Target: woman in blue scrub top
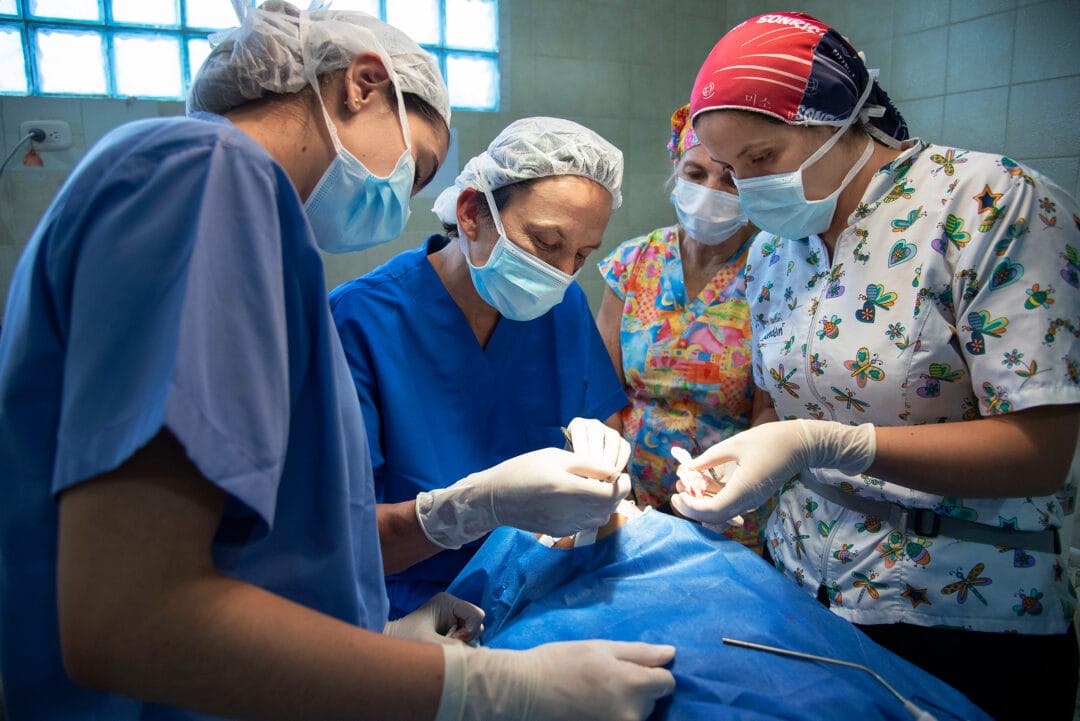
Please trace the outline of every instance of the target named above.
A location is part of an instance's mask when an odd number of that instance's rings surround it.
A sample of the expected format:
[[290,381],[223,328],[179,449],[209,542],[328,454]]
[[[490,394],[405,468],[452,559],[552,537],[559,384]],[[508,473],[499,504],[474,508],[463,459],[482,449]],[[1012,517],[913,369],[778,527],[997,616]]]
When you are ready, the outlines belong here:
[[[573,281],[590,253],[598,248],[612,211],[621,204],[622,153],[593,131],[566,119],[540,117],[518,120],[503,130],[483,153],[468,162],[454,184],[436,200],[435,211],[446,228],[446,235],[432,235],[421,247],[398,256],[371,273],[334,289],[330,303],[361,404],[371,451],[392,618],[410,612],[448,585],[479,547],[479,534],[418,535],[414,524],[403,523],[428,507],[448,493],[457,494],[455,481],[524,453],[565,445],[561,427],[588,428],[594,450],[604,443],[621,471],[630,449],[619,433],[619,412],[628,401],[599,335],[582,289]],[[537,490],[524,519],[503,523],[545,532],[528,524],[555,489]],[[519,473],[504,473],[505,483],[530,493]],[[388,544],[407,553],[398,556],[387,551]]]
[[349,251],[391,239],[404,226],[410,195],[429,180],[447,153],[449,102],[435,60],[400,32],[365,14],[329,11],[303,12],[278,1],[246,13],[240,27],[219,40],[194,82],[187,117],[141,121],[117,128],[86,154],[46,212],[17,267],[7,302],[0,356],[0,661],[7,711],[12,719],[347,718],[365,719],[608,718],[614,709],[642,719],[671,687],[671,647],[593,642],[548,645],[521,653],[469,648],[461,641],[478,633],[483,612],[444,593],[407,618],[388,623],[371,473],[360,411],[328,308],[319,249]]

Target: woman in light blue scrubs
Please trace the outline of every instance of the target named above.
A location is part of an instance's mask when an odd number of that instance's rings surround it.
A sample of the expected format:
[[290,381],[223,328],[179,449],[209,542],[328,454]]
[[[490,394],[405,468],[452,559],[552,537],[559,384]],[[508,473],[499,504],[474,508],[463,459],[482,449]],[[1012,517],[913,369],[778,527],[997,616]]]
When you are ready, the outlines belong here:
[[[360,719],[607,718],[612,709],[642,719],[671,687],[671,647],[600,642],[552,645],[517,653],[468,648],[460,641],[478,633],[483,612],[444,593],[407,618],[388,623],[370,464],[360,411],[327,304],[320,250],[354,250],[394,238],[406,223],[409,197],[432,177],[447,152],[449,101],[436,62],[408,37],[366,14],[330,11],[303,12],[274,1],[245,15],[241,27],[221,38],[193,83],[188,117],[140,121],[117,128],[87,153],[45,213],[14,272],[0,341],[0,662],[7,712],[14,719],[356,718]],[[601,677],[611,693],[595,693]]]
[[[603,345],[582,289],[574,281],[589,254],[598,248],[612,211],[621,204],[622,153],[593,131],[566,119],[540,117],[517,120],[502,131],[482,154],[469,161],[453,185],[437,199],[434,210],[447,228],[447,235],[432,235],[421,248],[403,253],[371,273],[340,286],[331,293],[330,304],[361,403],[372,459],[392,618],[409,613],[450,583],[480,545],[481,534],[419,537],[409,520],[420,508],[421,518],[440,515],[426,510],[433,491],[436,504],[458,480],[523,453],[565,444],[561,429],[577,417],[610,420],[612,429],[592,419],[593,448],[604,443],[620,471],[629,457],[629,446],[616,430],[627,397]],[[531,525],[555,489],[536,489],[520,522],[503,519],[503,524],[549,532]],[[502,484],[514,484],[523,496],[531,493],[519,474],[504,473]]]

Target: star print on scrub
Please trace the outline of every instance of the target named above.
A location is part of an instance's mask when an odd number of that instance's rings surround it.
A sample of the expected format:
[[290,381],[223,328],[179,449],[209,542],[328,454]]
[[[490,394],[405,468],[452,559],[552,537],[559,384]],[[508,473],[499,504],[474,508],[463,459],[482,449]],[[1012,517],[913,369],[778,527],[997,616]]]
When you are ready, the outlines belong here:
[[[611,290],[624,301],[620,332],[623,367],[630,404],[623,413],[624,433],[633,447],[629,470],[637,502],[662,507],[674,492],[676,463],[669,452],[674,445],[695,453],[749,427],[752,396],[750,324],[743,271],[747,247],[740,250],[714,276],[695,299],[687,300],[676,225],[624,242],[598,265]],[[745,526],[728,528],[725,535],[760,550],[760,530],[766,511],[744,514]]]
[[[1038,173],[1004,157],[915,142],[875,175],[830,258],[821,238],[785,239],[760,233],[751,247],[746,272],[753,326],[754,382],[770,393],[779,416],[887,426],[933,424],[949,439],[949,422],[1006,414],[1039,406],[1080,403],[1080,228],[1077,202]],[[854,622],[944,625],[991,632],[1062,633],[1072,618],[1075,599],[1059,555],[908,532],[886,519],[867,516],[828,501],[814,490],[818,483],[864,498],[889,501],[973,522],[1028,531],[1061,526],[1063,506],[1070,508],[1076,489],[1066,488],[1056,495],[999,499],[943,497],[916,491],[866,475],[849,476],[834,470],[817,470],[785,486],[764,535],[778,567],[812,594],[823,588],[836,612]]]

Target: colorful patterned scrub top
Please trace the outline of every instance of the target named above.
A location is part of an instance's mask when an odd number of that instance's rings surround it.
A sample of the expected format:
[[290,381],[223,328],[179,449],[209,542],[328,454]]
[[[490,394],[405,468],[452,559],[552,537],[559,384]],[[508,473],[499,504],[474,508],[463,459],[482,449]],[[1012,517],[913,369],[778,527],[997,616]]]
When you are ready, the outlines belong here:
[[[878,171],[838,242],[831,264],[820,238],[785,240],[762,233],[754,241],[745,273],[753,320],[755,381],[770,392],[780,418],[813,418],[888,426],[951,422],[1048,405],[1080,403],[1080,214],[1076,202],[1051,182],[1006,157],[914,143],[893,162]],[[985,631],[1048,634],[1066,631],[1076,600],[1062,555],[962,541],[941,535],[928,539],[826,501],[800,480],[785,486],[766,530],[766,542],[779,568],[813,594],[823,585],[834,611],[858,624],[901,622]],[[989,525],[1035,531],[1062,525],[1063,508],[1071,504],[1075,489],[1065,489],[1056,496],[988,499],[934,496],[870,477],[814,469],[815,480],[867,498],[891,501]]]
[[[680,446],[694,454],[748,427],[752,402],[751,354],[749,312],[745,291],[744,265],[749,243],[743,245],[691,303],[687,303],[677,225],[626,241],[598,264],[602,275],[617,296],[624,301],[620,333],[622,361],[630,404],[623,412],[624,433],[633,445],[630,472],[638,504],[665,506],[674,492],[676,462],[670,457],[671,446]],[[743,529],[729,529],[726,535],[753,547],[760,545],[762,514],[746,514]]]

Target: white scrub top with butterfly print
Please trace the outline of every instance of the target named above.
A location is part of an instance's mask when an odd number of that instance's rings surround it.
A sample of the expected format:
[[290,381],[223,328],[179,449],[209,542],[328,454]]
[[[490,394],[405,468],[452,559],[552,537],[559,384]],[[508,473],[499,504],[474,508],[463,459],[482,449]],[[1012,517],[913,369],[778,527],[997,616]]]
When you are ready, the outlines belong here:
[[[819,237],[789,240],[761,233],[750,252],[746,274],[753,326],[755,383],[770,393],[780,418],[812,418],[886,426],[937,423],[946,435],[949,423],[1046,405],[1080,403],[1080,212],[1075,201],[1048,180],[1006,157],[913,143],[894,161],[877,172],[830,259]],[[835,613],[861,624],[902,622],[996,632],[1061,633],[1069,626],[1076,596],[1069,584],[1065,556],[956,540],[942,535],[928,539],[824,500],[798,480],[786,485],[766,530],[766,543],[779,568],[813,595],[823,585]],[[817,480],[866,498],[887,500],[993,526],[1030,530],[1061,526],[1064,504],[1071,503],[1076,489],[1064,489],[1054,496],[1001,499],[944,497],[915,491],[865,475],[849,476],[833,470],[814,470]]]

